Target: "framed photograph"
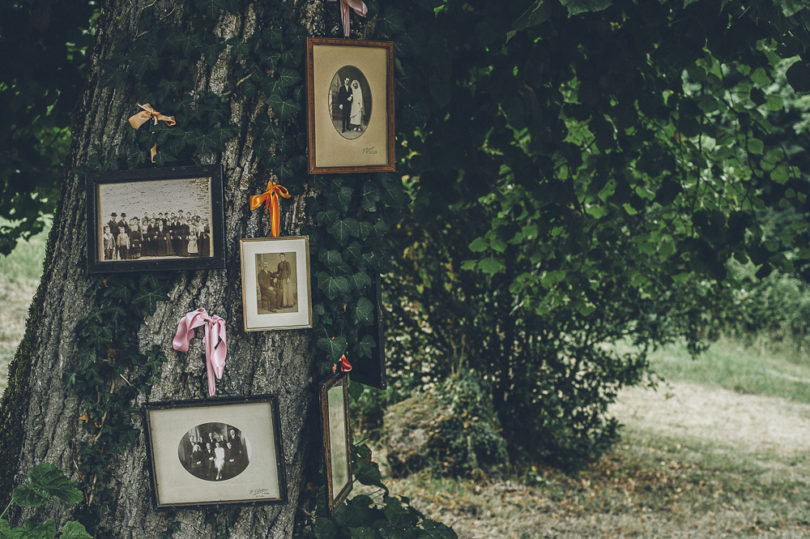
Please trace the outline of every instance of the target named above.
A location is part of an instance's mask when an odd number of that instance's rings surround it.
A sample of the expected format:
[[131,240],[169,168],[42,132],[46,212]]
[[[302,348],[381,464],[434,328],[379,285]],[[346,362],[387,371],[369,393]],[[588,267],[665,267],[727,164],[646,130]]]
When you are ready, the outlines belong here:
[[307,82],[309,173],[314,174],[394,171],[395,167],[394,122],[393,42],[366,41],[325,38],[307,38]]
[[376,347],[371,358],[361,357],[357,354],[353,354],[351,362],[353,367],[351,373],[352,380],[368,385],[382,389],[386,388],[385,347],[384,324],[381,292],[382,288],[381,278],[378,274],[375,279],[375,315],[376,323],[372,337],[376,340]]
[[158,509],[182,506],[198,506],[214,504],[286,503],[286,487],[277,400],[273,397],[265,395],[248,398],[232,398],[201,401],[178,401],[146,405],[144,413],[147,450],[150,462],[155,502]]
[[137,271],[223,268],[225,264],[224,247],[222,169],[218,166],[200,167],[175,167],[106,172],[89,175],[86,180],[88,192],[88,273],[132,272]]
[[292,237],[243,239],[240,243],[241,258],[243,319],[245,331],[257,331],[283,329],[310,328],[312,324],[310,286],[309,239],[305,236],[290,236]]
[[350,431],[349,427],[347,377],[338,372],[323,383],[320,388],[320,396],[322,416],[324,451],[328,490],[328,501],[330,512],[334,513],[337,507],[345,500],[352,488],[353,480],[352,473]]

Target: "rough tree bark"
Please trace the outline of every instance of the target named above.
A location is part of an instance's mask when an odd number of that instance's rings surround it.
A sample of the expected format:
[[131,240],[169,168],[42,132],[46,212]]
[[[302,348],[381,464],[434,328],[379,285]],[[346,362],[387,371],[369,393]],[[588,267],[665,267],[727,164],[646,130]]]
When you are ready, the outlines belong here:
[[[202,340],[195,338],[187,355],[172,350],[171,342],[180,317],[199,306],[226,319],[229,339],[226,377],[217,388],[230,395],[275,394],[279,400],[289,503],[285,505],[228,507],[220,510],[185,510],[158,513],[153,509],[144,437],[109,463],[113,478],[108,486],[116,495],[100,525],[122,537],[156,537],[173,522],[176,537],[213,537],[223,532],[232,537],[291,536],[304,477],[305,461],[321,443],[305,436],[317,416],[315,380],[312,375],[313,352],[310,331],[242,332],[239,238],[268,236],[269,224],[262,212],[249,212],[248,199],[262,182],[257,180],[257,159],[251,144],[251,121],[269,111],[260,96],[250,99],[230,95],[231,122],[239,131],[218,153],[202,156],[203,163],[221,163],[224,169],[226,270],[183,272],[167,299],[138,327],[134,327],[142,352],[159,345],[167,359],[153,388],[132,404],[199,397],[199,380],[204,370]],[[66,386],[63,378],[76,350],[76,323],[94,307],[93,282],[85,272],[86,210],[84,179],[78,170],[97,147],[118,148],[128,127],[127,120],[140,98],[125,87],[106,87],[100,82],[99,63],[132,42],[145,29],[136,27],[140,10],[154,8],[154,3],[113,0],[102,2],[95,47],[90,60],[90,77],[74,130],[72,161],[65,179],[61,203],[53,224],[43,279],[29,321],[25,341],[12,368],[9,391],[5,397],[0,438],[19,434],[19,451],[3,456],[16,484],[33,465],[46,460],[76,478],[77,441],[87,436],[80,427],[83,404]],[[240,14],[220,13],[215,32],[222,38],[244,38],[262,30],[263,21],[256,19],[253,3],[242,2]],[[212,69],[199,60],[194,88],[222,94],[232,58],[224,51]],[[282,235],[296,235],[307,220],[307,199],[315,194],[299,191],[282,206]],[[294,3],[301,23],[311,35],[323,27],[321,1],[308,0]],[[181,33],[184,28],[184,2],[163,2],[166,15]],[[36,518],[53,517],[59,525],[70,516],[70,508],[55,504],[37,512]],[[177,115],[181,130],[183,111],[165,111]]]

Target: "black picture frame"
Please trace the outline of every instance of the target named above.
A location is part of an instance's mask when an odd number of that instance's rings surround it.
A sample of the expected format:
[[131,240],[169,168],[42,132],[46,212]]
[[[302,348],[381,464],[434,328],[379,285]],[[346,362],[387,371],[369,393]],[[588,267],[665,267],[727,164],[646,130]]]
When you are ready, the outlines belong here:
[[377,346],[372,358],[360,358],[356,356],[351,358],[352,367],[351,376],[352,380],[384,390],[387,386],[385,358],[385,342],[384,313],[382,305],[382,284],[380,275],[376,275],[375,280],[375,324]]
[[[325,472],[327,479],[327,500],[330,513],[334,514],[340,504],[345,501],[353,486],[351,436],[349,419],[348,386],[346,376],[339,372],[322,383],[320,387],[320,394]],[[330,414],[330,404],[337,407],[334,414]],[[342,485],[341,478],[346,482]],[[339,450],[337,455],[335,449]]]
[[[168,167],[92,173],[86,176],[87,198],[87,238],[88,274],[106,273],[177,270],[217,269],[225,267],[223,173],[220,165],[195,167]],[[155,242],[142,240],[137,258],[132,258],[135,248],[122,259],[117,246],[117,235],[111,235],[114,255],[104,247],[110,240],[105,230],[104,215],[117,207],[141,208],[146,214],[153,212],[156,216],[162,210],[175,207],[178,213],[190,207],[204,213],[202,217],[195,211],[198,220],[193,225],[200,227],[193,246],[190,240],[174,240],[156,228],[155,234],[162,234]],[[145,256],[146,245],[154,245],[154,256]],[[161,254],[156,245],[169,245]],[[183,245],[175,253],[171,245]],[[207,184],[207,194],[200,190]],[[166,219],[161,219],[167,231]],[[196,187],[188,192],[187,187]]]
[[[147,454],[154,507],[159,510],[178,508],[196,508],[214,505],[251,505],[287,503],[286,477],[278,399],[270,394],[246,397],[231,397],[203,400],[177,400],[145,404],[142,410]],[[185,426],[192,425],[191,430],[208,425],[221,425],[233,429],[233,423],[239,423],[238,431],[247,457],[243,468],[233,475],[220,480],[204,479],[183,461],[179,455],[183,443],[190,432]],[[183,501],[175,492],[166,492],[170,488],[175,490],[185,488],[190,496]],[[268,447],[253,447],[253,443],[263,438],[272,438]],[[266,413],[266,417],[257,418],[246,415],[240,423],[239,412],[243,414]],[[173,439],[160,441],[158,437],[168,431],[175,435]],[[271,479],[270,485],[261,483],[262,477]],[[159,414],[173,417],[156,419]],[[266,426],[262,423],[263,419],[269,420]],[[220,419],[202,423],[206,419]],[[239,481],[227,481],[241,477]],[[269,424],[269,432],[264,430]],[[222,419],[236,417],[227,421]]]

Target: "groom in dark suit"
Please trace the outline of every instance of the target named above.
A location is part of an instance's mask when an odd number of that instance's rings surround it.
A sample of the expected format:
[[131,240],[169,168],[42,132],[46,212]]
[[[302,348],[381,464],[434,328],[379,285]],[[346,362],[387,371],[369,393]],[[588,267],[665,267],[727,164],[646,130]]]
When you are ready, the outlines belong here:
[[343,85],[338,89],[337,100],[341,111],[342,125],[342,132],[346,132],[349,128],[349,124],[352,98],[352,93],[349,85],[350,79],[346,77]]

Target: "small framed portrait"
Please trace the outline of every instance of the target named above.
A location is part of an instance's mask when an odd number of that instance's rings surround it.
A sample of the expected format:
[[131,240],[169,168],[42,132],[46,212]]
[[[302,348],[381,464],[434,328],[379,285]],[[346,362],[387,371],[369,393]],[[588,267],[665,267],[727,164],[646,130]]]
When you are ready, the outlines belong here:
[[147,450],[150,462],[155,502],[158,509],[182,506],[198,506],[214,504],[286,503],[286,487],[277,400],[273,396],[218,399],[202,401],[178,401],[146,405],[144,413]]
[[307,38],[307,80],[309,172],[313,174],[393,171],[395,167],[394,132],[393,42],[363,41],[326,38]]
[[320,387],[320,396],[322,416],[325,463],[328,491],[328,501],[330,512],[334,513],[337,507],[345,500],[352,488],[353,482],[351,456],[350,429],[349,425],[347,377],[339,373],[326,380]]
[[265,330],[311,328],[310,266],[309,259],[309,240],[307,236],[293,236],[278,238],[242,239],[240,245],[241,257],[243,318],[245,331],[261,331]]
[[88,273],[105,273],[153,270],[171,270],[223,268],[225,264],[224,249],[222,169],[218,166],[178,167],[107,172],[89,175],[86,180],[88,195]]

